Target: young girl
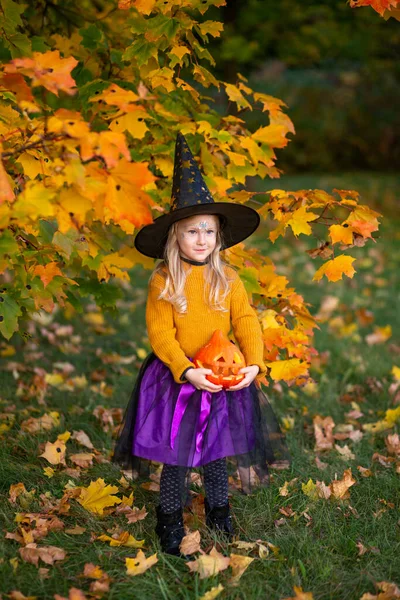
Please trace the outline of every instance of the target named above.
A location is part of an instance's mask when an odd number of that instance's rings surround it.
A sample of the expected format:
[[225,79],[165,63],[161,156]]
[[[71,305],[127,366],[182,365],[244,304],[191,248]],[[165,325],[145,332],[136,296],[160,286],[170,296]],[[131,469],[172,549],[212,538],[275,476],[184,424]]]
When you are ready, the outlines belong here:
[[[268,464],[291,460],[274,413],[257,380],[265,375],[262,334],[256,313],[249,304],[247,292],[236,271],[222,261],[220,251],[240,242],[251,234],[259,224],[259,214],[248,206],[214,202],[183,136],[178,134],[176,148],[171,210],[140,231],[135,240],[136,248],[145,255],[163,259],[150,278],[146,315],[148,336],[153,351],[143,363],[124,418],[112,460],[126,466],[129,462],[137,475],[144,474],[150,460],[163,463],[160,484],[160,503],[157,509],[157,531],[163,551],[179,555],[179,545],[184,535],[182,510],[186,500],[191,467],[201,467],[204,480],[206,524],[231,539],[233,531],[228,494],[227,456],[236,463],[244,492],[249,494],[256,475],[260,484],[269,484]],[[192,360],[198,350],[208,342],[217,328],[227,335],[231,330],[246,360],[246,367],[241,369],[245,379],[227,390],[205,378],[212,370],[195,367]]]

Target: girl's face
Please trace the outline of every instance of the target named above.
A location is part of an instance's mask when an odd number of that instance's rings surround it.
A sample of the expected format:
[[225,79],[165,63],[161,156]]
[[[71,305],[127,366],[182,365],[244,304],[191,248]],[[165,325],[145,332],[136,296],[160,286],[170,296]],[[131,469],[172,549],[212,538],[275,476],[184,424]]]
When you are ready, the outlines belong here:
[[215,215],[209,215],[205,214],[187,218],[178,222],[177,232],[179,245],[181,256],[190,260],[205,261],[215,248],[217,240],[217,233],[219,225],[219,218]]

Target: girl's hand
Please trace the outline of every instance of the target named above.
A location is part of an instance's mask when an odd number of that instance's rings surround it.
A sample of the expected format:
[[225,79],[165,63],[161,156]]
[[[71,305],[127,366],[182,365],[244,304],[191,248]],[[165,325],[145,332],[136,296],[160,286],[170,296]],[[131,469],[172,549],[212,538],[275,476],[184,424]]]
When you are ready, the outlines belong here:
[[249,386],[252,383],[259,372],[260,368],[256,365],[251,365],[240,369],[239,373],[245,374],[245,378],[239,383],[235,386],[229,387],[227,391],[237,391],[244,388]]
[[190,368],[185,375],[186,379],[198,390],[205,390],[213,393],[223,390],[222,385],[216,385],[206,379],[206,375],[212,374],[212,370],[203,368]]

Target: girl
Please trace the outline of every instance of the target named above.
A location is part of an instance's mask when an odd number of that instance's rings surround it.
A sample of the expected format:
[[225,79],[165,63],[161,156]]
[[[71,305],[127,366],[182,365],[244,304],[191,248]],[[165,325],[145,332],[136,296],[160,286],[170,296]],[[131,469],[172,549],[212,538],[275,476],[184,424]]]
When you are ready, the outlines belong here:
[[[256,474],[260,484],[269,484],[268,464],[290,459],[279,425],[268,401],[257,382],[265,375],[262,333],[256,314],[249,303],[247,293],[236,272],[222,261],[219,250],[235,245],[250,235],[259,225],[259,213],[248,207],[225,202],[214,203],[183,135],[177,135],[171,209],[139,232],[135,240],[136,248],[145,255],[164,259],[156,268],[150,279],[146,315],[148,336],[153,351],[143,363],[124,418],[112,460],[126,466],[130,463],[136,475],[144,475],[150,460],[163,463],[160,484],[160,503],[157,509],[157,531],[163,551],[179,555],[179,547],[184,534],[182,510],[187,498],[190,467],[202,467],[205,495],[206,524],[230,538],[234,534],[228,498],[227,456],[236,462],[244,493],[250,493]],[[246,360],[246,367],[241,369],[245,379],[227,390],[205,379],[213,371],[195,367],[192,360],[197,351],[208,342],[216,328],[228,334],[231,329]]]

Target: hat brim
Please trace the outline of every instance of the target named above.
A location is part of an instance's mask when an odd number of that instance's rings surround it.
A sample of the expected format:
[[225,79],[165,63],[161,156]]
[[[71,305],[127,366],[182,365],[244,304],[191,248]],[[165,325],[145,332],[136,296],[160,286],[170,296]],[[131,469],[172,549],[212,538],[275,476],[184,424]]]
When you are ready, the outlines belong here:
[[147,256],[154,258],[163,258],[165,245],[168,237],[168,233],[169,229],[172,224],[185,218],[200,214],[215,214],[223,217],[222,222],[223,245],[221,249],[225,249],[234,246],[248,237],[256,230],[260,222],[260,216],[254,209],[243,205],[225,202],[213,202],[208,204],[203,203],[196,206],[187,206],[161,216],[155,219],[153,223],[144,227],[138,232],[134,243],[137,250]]

